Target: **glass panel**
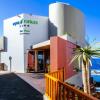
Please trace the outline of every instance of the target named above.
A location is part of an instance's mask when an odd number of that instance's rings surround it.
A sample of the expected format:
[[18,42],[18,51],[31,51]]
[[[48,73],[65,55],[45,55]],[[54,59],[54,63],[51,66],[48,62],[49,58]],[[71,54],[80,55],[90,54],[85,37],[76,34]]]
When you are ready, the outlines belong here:
[[38,51],[38,67],[40,71],[43,70],[44,70],[43,64],[44,60],[43,51]]

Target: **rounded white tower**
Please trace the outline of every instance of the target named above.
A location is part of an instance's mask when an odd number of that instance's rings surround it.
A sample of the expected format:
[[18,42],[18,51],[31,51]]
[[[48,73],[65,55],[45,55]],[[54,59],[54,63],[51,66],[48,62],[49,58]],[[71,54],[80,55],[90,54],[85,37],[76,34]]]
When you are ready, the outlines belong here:
[[74,8],[68,4],[59,2],[51,4],[49,6],[49,16],[50,26],[50,30],[49,28],[50,32],[49,34],[50,36],[55,35],[62,35],[66,33],[70,34],[70,36],[76,40],[83,42],[85,39],[85,27],[84,20],[84,16],[82,12],[75,8]]

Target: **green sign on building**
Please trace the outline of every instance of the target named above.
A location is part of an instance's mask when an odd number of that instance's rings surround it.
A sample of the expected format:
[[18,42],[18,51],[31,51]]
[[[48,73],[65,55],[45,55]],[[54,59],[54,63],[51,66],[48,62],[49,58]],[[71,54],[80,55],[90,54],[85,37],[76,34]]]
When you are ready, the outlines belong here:
[[21,19],[21,20],[13,23],[13,27],[14,26],[21,24],[38,24],[38,21],[37,20],[33,20],[29,19],[30,20],[26,19]]

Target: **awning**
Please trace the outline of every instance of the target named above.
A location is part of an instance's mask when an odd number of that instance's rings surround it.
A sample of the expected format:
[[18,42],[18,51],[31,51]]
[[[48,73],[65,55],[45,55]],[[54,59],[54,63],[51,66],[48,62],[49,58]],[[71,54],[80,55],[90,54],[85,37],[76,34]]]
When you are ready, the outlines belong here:
[[32,46],[32,47],[34,50],[37,49],[49,49],[50,47],[50,40],[46,40],[48,41],[41,42]]

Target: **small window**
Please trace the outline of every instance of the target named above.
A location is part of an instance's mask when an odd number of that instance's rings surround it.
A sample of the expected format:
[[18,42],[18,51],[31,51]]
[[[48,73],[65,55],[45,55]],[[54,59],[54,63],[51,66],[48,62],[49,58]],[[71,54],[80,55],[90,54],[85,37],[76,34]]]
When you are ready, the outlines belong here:
[[29,27],[29,25],[26,26]]
[[23,26],[26,27],[26,25]]

